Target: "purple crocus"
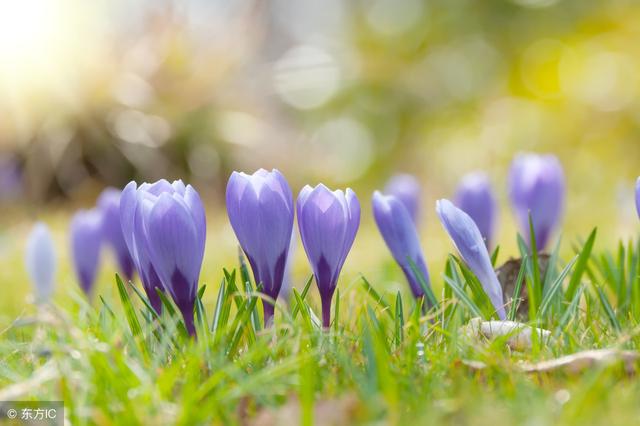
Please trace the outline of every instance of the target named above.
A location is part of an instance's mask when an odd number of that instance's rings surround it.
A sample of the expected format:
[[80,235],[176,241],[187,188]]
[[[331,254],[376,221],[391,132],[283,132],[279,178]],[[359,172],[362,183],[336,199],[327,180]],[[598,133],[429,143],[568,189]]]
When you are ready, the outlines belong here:
[[[293,226],[294,213],[292,192],[284,176],[277,170],[268,171],[261,169],[251,175],[235,172],[230,175],[226,191],[226,206],[229,219],[235,234],[251,266],[256,284],[261,284],[263,293],[276,301],[281,288]],[[268,325],[272,320],[274,312],[274,305],[263,300],[264,324]]]
[[161,180],[152,184],[144,183],[138,188],[136,182],[131,182],[126,186],[122,192],[120,200],[120,219],[123,236],[131,257],[139,274],[143,287],[151,305],[158,314],[162,309],[162,302],[156,291],[165,291],[162,283],[151,261],[145,233],[141,230],[140,221],[138,213],[138,191],[142,192],[146,191],[156,196],[164,192],[173,193],[175,190],[171,184],[165,180]]
[[494,234],[497,212],[497,203],[488,177],[485,173],[479,172],[474,172],[464,176],[460,182],[455,195],[455,204],[472,218],[478,227],[485,241],[486,247],[491,248]]
[[76,213],[72,219],[70,227],[71,246],[72,258],[75,271],[80,285],[82,289],[87,296],[91,296],[95,282],[99,265],[101,249],[103,240],[102,227],[102,213],[96,209],[90,210],[81,210]]
[[537,249],[541,252],[546,246],[552,233],[559,224],[564,206],[565,190],[565,180],[563,170],[558,158],[552,155],[540,155],[528,153],[517,155],[513,161],[509,175],[509,195],[520,229],[529,244],[531,240],[529,229],[529,213],[533,224]]
[[131,280],[133,276],[134,266],[127,244],[124,238],[120,218],[120,203],[121,191],[114,188],[105,188],[97,200],[97,205],[103,215],[103,233],[105,241],[113,250],[121,272],[127,280]]
[[405,275],[414,296],[418,298],[424,296],[424,291],[420,283],[420,277],[415,274],[414,270],[420,273],[425,282],[429,285],[429,275],[415,225],[410,216],[404,204],[396,197],[392,195],[384,195],[377,191],[373,195],[372,203],[374,217],[379,230],[388,248]]
[[407,174],[396,174],[389,179],[384,190],[384,194],[392,195],[401,201],[405,206],[412,220],[417,224],[420,212],[421,188],[417,179],[413,175]]
[[34,287],[35,299],[36,303],[44,303],[49,301],[54,291],[57,257],[54,243],[48,227],[43,222],[36,223],[28,237],[25,256],[25,263],[26,269]]
[[24,190],[24,186],[23,171],[18,160],[13,155],[0,154],[0,204],[11,202],[22,195]]
[[492,265],[489,254],[481,234],[476,224],[468,214],[456,207],[449,200],[443,199],[436,202],[436,210],[442,224],[452,240],[462,259],[476,276],[482,285],[485,292],[489,297],[500,319],[506,318],[503,302],[502,289]]
[[206,234],[206,221],[204,209],[199,194],[190,184],[186,186],[179,180],[170,184],[165,179],[152,184],[142,184],[139,188],[134,181],[127,185],[122,194],[120,209],[123,232],[134,261],[138,265],[145,289],[152,303],[155,301],[151,296],[160,282],[165,291],[169,293],[182,314],[188,331],[191,335],[195,335],[194,316],[194,307],[200,272],[204,254]]
[[635,193],[635,195],[636,207],[639,218],[640,216],[640,178],[639,176],[636,182]]
[[321,297],[323,322],[324,327],[328,328],[330,324],[331,299],[335,290],[340,272],[357,233],[360,220],[360,204],[355,194],[351,189],[332,191],[322,184],[313,188],[307,185],[301,191],[297,200],[297,210],[299,230],[305,251],[312,268]]

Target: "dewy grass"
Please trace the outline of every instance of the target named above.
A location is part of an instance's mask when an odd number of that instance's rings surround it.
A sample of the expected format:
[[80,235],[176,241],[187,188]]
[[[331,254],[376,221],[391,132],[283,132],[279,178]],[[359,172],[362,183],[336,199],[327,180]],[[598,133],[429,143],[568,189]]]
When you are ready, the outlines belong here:
[[[423,312],[424,300],[375,290],[386,283],[364,275],[358,285],[342,287],[335,295],[332,327],[323,328],[318,301],[308,279],[301,294],[294,288],[289,307],[278,301],[273,327],[261,325],[260,304],[270,302],[262,298],[248,274],[238,268],[224,269],[219,286],[201,286],[195,306],[197,338],[189,337],[178,308],[162,293],[163,311],[157,314],[141,290],[115,276],[120,301],[101,298],[94,308],[84,304],[69,312],[52,305],[40,305],[14,322],[0,341],[0,399],[64,400],[70,424],[437,424],[635,424],[640,416],[640,382],[620,363],[599,364],[574,373],[564,368],[544,373],[524,373],[520,366],[586,350],[602,348],[636,350],[640,341],[639,242],[622,243],[615,253],[594,251],[595,230],[567,262],[557,256],[555,273],[535,283],[543,297],[536,306],[531,325],[551,330],[553,338],[545,342],[535,338],[531,349],[519,352],[508,349],[503,338],[491,341],[469,337],[459,329],[476,315],[488,320],[494,315],[490,303],[478,291],[472,272],[451,256],[443,273],[432,277],[435,288],[444,288],[435,308]],[[519,289],[535,278],[531,257],[525,259],[518,277]],[[507,304],[510,319],[517,310]],[[209,292],[213,303],[203,301]]]

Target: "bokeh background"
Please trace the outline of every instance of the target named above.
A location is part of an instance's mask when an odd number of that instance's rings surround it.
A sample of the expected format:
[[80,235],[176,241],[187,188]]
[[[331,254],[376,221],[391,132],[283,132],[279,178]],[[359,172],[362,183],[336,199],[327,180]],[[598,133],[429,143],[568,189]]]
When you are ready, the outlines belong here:
[[[130,180],[182,179],[193,184],[205,198],[210,222],[203,282],[219,282],[221,266],[234,261],[235,239],[225,219],[223,192],[230,171],[277,167],[287,176],[295,193],[307,182],[355,189],[364,207],[363,226],[345,268],[344,286],[355,280],[361,271],[390,292],[404,285],[371,221],[370,194],[397,171],[416,174],[424,186],[423,217],[420,230],[432,277],[439,283],[442,263],[452,248],[434,215],[434,200],[451,196],[462,174],[479,169],[489,172],[501,203],[500,238],[504,259],[515,252],[515,229],[506,198],[506,175],[511,157],[520,150],[555,153],[566,168],[568,195],[563,231],[564,253],[571,254],[571,245],[598,224],[600,248],[637,233],[638,223],[633,204],[633,183],[640,170],[640,2],[629,0],[355,0],[273,0],[1,0],[0,5],[0,211],[0,318],[9,319],[19,313],[30,290],[21,265],[25,236],[36,219],[50,224],[60,247],[59,298],[64,300],[76,283],[68,263],[68,222],[73,209],[91,206],[104,186],[121,187]],[[99,293],[112,291],[112,262],[106,253]],[[297,250],[295,276],[302,283],[309,272],[300,246]]]

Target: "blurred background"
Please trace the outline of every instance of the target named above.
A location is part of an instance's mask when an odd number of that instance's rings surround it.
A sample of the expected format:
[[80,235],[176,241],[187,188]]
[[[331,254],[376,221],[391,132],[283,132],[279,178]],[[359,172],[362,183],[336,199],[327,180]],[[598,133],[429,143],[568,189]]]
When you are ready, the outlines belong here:
[[[502,205],[499,244],[515,248],[514,228],[506,197],[506,176],[512,156],[519,150],[556,153],[565,167],[569,188],[563,235],[571,243],[598,224],[602,241],[613,242],[637,232],[638,224],[633,205],[633,184],[640,171],[640,3],[633,0],[363,0],[357,1],[259,0],[0,0],[0,206],[2,286],[17,275],[6,267],[22,257],[23,237],[35,219],[43,219],[55,228],[65,258],[69,214],[75,207],[90,207],[103,186],[121,187],[132,179],[147,181],[180,178],[193,184],[207,201],[210,224],[205,272],[217,278],[223,261],[233,257],[235,241],[225,218],[223,193],[230,171],[277,167],[287,176],[295,193],[306,183],[355,188],[364,206],[363,229],[345,269],[354,273],[374,268],[389,257],[369,215],[370,194],[397,171],[418,175],[424,189],[422,237],[428,259],[438,265],[452,248],[435,217],[433,206],[436,198],[450,197],[461,175],[479,169],[489,172]],[[309,270],[299,249],[302,282]],[[72,280],[65,262],[60,276]]]

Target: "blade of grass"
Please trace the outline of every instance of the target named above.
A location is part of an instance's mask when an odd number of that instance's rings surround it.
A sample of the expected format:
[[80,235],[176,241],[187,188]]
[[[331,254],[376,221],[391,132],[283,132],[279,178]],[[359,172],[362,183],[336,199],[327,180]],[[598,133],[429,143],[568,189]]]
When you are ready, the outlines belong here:
[[404,322],[403,307],[401,295],[400,291],[398,291],[396,296],[395,311],[395,332],[394,336],[395,344],[396,348],[400,347],[404,339],[403,328],[404,330]]
[[448,277],[444,275],[444,280],[446,284],[450,286],[453,292],[456,296],[471,312],[474,317],[478,317],[485,318],[485,316],[480,309],[471,299],[467,294],[455,281]]
[[554,300],[555,296],[559,291],[561,287],[564,280],[576,262],[578,257],[577,254],[565,267],[561,272],[556,279],[551,285],[541,303],[538,318],[542,318],[546,315]]
[[[313,281],[314,276],[310,275],[305,285],[301,294],[300,295],[302,300],[304,301],[307,295],[311,285]],[[300,308],[302,306],[297,303],[296,304],[292,310],[292,318],[294,319],[296,318]]]
[[371,285],[364,275],[361,275],[361,279],[363,284],[364,289],[366,290],[368,295],[372,297],[372,298],[377,304],[382,306],[384,312],[391,317],[393,317],[393,314],[389,305],[384,299]]
[[217,297],[211,328],[212,332],[217,335],[220,329],[227,325],[221,322],[224,306],[227,299],[226,294],[226,280],[224,277],[221,282]]
[[137,337],[143,332],[141,327],[134,308],[127,291],[121,279],[118,274],[115,274],[115,278],[120,298],[123,304],[124,309],[126,318],[133,336]]
[[526,264],[528,257],[526,254],[524,258],[522,258],[520,268],[517,277],[512,298],[510,309],[507,318],[512,321],[516,319],[517,311],[520,304],[520,296],[524,279],[526,268]]
[[597,228],[594,228],[590,234],[579,255],[565,294],[565,300],[569,301],[573,300],[583,274],[587,266],[597,234]]
[[500,250],[500,246],[498,245],[493,251],[491,255],[491,263],[494,269],[499,255]]
[[595,285],[596,290],[603,309],[607,317],[612,325],[617,331],[621,331],[621,326],[618,320],[610,302],[608,298],[602,289],[599,285]]

